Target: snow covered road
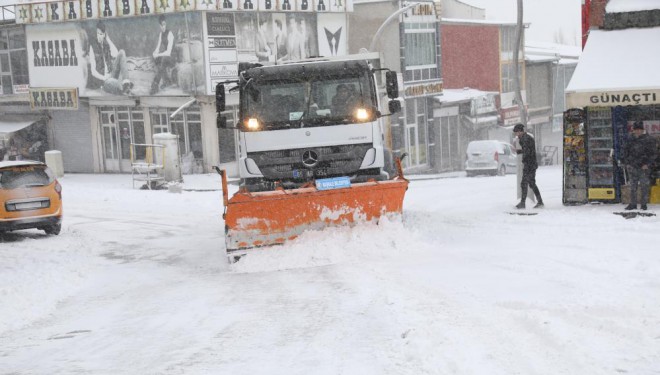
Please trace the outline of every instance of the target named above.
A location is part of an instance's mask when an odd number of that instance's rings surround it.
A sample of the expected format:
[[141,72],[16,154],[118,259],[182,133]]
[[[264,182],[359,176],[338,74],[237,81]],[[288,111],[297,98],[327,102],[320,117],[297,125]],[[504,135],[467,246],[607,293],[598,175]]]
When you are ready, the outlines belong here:
[[[537,216],[507,215],[515,202],[515,176],[467,178],[463,177],[412,181],[404,205],[404,221],[306,233],[293,243],[252,254],[230,267],[225,259],[220,191],[185,191],[181,194],[130,189],[130,175],[68,175],[61,180],[65,202],[63,234],[50,238],[35,230],[4,234],[0,242],[0,374],[542,374],[660,374],[660,221],[657,217],[626,220],[611,213],[617,206],[561,206],[561,168],[540,168],[537,179],[547,207]],[[185,187],[218,187],[217,175],[186,176]]]

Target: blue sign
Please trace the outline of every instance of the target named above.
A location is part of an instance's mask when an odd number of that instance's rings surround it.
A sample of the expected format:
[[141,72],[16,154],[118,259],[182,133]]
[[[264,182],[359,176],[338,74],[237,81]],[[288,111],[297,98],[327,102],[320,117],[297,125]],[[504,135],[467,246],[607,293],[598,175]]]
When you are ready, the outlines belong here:
[[315,181],[316,187],[319,190],[329,190],[334,189],[347,188],[351,186],[351,183],[349,177],[337,177],[333,178],[319,179]]

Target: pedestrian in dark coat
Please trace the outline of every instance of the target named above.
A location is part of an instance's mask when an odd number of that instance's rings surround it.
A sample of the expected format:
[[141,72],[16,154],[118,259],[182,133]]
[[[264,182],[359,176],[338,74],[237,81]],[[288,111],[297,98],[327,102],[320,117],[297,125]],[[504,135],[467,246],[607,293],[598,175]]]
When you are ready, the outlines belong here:
[[647,205],[649,197],[650,176],[656,156],[657,148],[655,139],[647,134],[644,134],[644,126],[642,121],[636,121],[633,125],[632,130],[633,134],[626,142],[624,147],[623,162],[625,164],[630,185],[630,204],[624,208],[627,210],[633,210],[637,208],[637,193],[638,185],[641,189],[641,193],[640,202],[642,210],[647,210]]
[[516,206],[516,208],[521,209],[525,208],[525,204],[527,196],[528,187],[532,189],[536,198],[537,203],[533,208],[542,208],[544,205],[540,192],[536,184],[535,176],[538,167],[535,142],[533,137],[526,132],[523,124],[516,124],[513,130],[514,134],[518,137],[521,148],[521,150],[516,151],[522,155],[523,169],[523,175],[521,181],[521,201]]

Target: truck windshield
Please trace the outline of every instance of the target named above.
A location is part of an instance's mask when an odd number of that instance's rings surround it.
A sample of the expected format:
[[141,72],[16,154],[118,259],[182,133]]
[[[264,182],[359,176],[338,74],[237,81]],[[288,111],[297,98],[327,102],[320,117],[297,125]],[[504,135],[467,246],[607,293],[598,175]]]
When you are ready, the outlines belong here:
[[307,127],[355,123],[354,116],[358,108],[364,108],[370,110],[376,106],[375,94],[372,88],[372,82],[366,77],[344,77],[338,78],[326,77],[307,80],[287,81],[274,81],[250,82],[246,90],[249,94],[244,96],[244,117],[256,117],[264,125],[262,130],[273,130],[294,127]]

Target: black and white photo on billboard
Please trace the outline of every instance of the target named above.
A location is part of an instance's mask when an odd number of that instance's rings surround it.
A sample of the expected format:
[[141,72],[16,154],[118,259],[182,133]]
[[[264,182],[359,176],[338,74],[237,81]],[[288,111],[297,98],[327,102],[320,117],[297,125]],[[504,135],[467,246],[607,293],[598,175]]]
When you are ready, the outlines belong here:
[[206,79],[204,68],[204,56],[201,31],[201,16],[197,13],[173,13],[159,16],[89,20],[79,23],[52,25],[29,25],[26,30],[31,85],[37,87],[78,87],[81,97],[111,95],[129,95],[133,96],[164,95],[172,96],[193,94],[204,91]]
[[318,18],[319,52],[320,56],[339,56],[348,54],[348,47],[346,29],[346,15],[342,13],[327,13],[325,14],[319,14]]
[[266,65],[289,61],[299,60],[318,55],[318,48],[316,28],[316,18],[315,14],[295,13],[268,13],[262,12],[258,14],[246,14],[236,15],[237,41],[238,58],[240,62],[259,62]]
[[198,10],[216,10],[217,8],[217,0],[195,0],[195,9]]

